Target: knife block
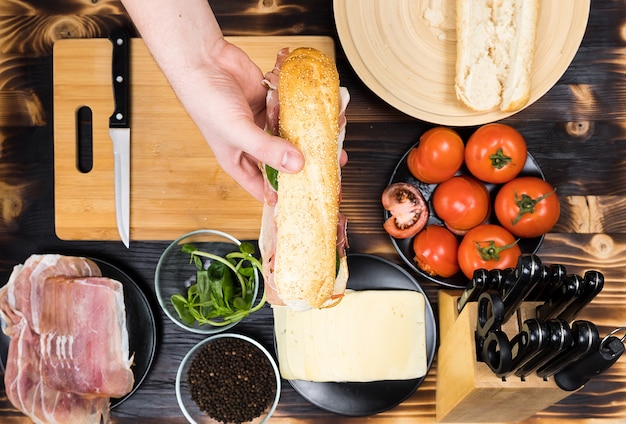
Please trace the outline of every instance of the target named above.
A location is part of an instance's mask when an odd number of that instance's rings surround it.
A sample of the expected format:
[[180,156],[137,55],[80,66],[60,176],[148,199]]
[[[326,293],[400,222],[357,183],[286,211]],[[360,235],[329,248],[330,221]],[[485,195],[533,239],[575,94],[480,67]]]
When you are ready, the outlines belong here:
[[[522,379],[512,374],[504,379],[495,375],[487,364],[478,361],[476,355],[475,333],[477,318],[477,302],[469,302],[459,315],[457,308],[457,301],[462,293],[442,290],[439,293],[439,310],[440,346],[438,352],[438,368],[436,384],[436,416],[438,422],[463,423],[491,423],[520,421],[530,417],[575,392],[561,390],[552,378],[544,379],[539,377],[534,373]],[[535,317],[536,302],[524,302],[517,313],[503,326],[503,330],[510,339],[519,332],[519,323],[529,318]]]

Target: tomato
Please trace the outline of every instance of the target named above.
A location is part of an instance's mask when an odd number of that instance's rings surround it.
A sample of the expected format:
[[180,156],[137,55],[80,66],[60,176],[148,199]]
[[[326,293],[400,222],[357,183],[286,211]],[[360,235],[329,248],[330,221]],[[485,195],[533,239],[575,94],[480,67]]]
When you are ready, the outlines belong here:
[[415,186],[405,183],[394,183],[386,188],[382,195],[382,206],[392,214],[384,223],[384,229],[392,236],[396,238],[403,239],[412,237],[424,228],[428,220],[429,211],[425,201],[421,193]]
[[519,177],[505,184],[497,194],[494,203],[494,208],[500,224],[516,236],[528,238],[541,236],[551,230],[559,219],[560,213],[560,203],[555,189],[548,182],[536,177]]
[[522,135],[515,129],[507,125],[496,123],[491,123],[478,128],[470,137],[465,148],[465,162],[468,169],[475,177],[486,182],[500,184],[511,180],[517,176],[523,168],[527,159],[527,145]]
[[507,230],[501,226],[493,224],[485,224],[475,227],[466,233],[459,245],[458,254],[458,259],[460,268],[467,278],[471,279],[475,270],[483,268],[488,270],[497,269],[503,269],[515,267],[521,251],[514,236]]
[[459,266],[457,258],[457,252],[459,243],[457,237],[444,227],[437,225],[430,225],[417,234],[413,242],[413,247],[415,254],[414,259],[420,269],[432,276],[438,276],[446,278],[455,275],[459,270]]
[[464,156],[464,145],[462,140],[458,133],[449,128],[443,127],[434,127],[424,133],[420,138],[419,144],[410,151],[407,158],[407,165],[412,175],[422,182],[430,184],[439,183],[451,178],[460,168],[463,162]]
[[489,193],[485,185],[476,179],[468,175],[461,175],[452,178],[438,185],[433,194],[432,199],[434,211],[450,230],[455,234],[462,235],[468,230],[476,226],[485,222],[489,216],[491,211],[491,202]]

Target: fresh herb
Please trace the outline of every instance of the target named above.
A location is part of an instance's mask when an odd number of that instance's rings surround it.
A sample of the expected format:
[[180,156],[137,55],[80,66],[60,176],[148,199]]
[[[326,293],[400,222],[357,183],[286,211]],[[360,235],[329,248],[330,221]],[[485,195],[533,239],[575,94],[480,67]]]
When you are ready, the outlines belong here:
[[[248,242],[242,242],[239,247],[239,251],[230,253],[223,257],[198,250],[194,245],[188,244],[183,245],[182,252],[190,254],[190,263],[195,264],[197,271],[196,282],[188,288],[186,297],[181,294],[176,294],[171,297],[171,301],[181,320],[190,326],[197,322],[200,325],[224,326],[240,320],[251,313],[260,309],[265,302],[265,291],[258,305],[253,307],[255,278],[254,270],[262,271],[262,263],[253,256],[255,250],[253,245]],[[204,269],[203,258],[209,258],[211,262],[208,268]]]
[[279,171],[274,168],[266,164],[265,167],[265,173],[267,177],[268,181],[272,188],[276,191],[278,191],[278,177]]

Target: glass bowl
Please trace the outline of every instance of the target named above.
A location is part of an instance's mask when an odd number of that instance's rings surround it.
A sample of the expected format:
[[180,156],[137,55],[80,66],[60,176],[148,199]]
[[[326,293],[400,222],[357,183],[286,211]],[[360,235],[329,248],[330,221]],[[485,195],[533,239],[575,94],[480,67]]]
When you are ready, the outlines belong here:
[[[239,422],[253,424],[265,423],[274,412],[279,401],[281,389],[281,379],[276,362],[268,350],[255,340],[243,335],[232,333],[221,333],[210,337],[198,343],[184,357],[178,369],[176,377],[176,396],[181,410],[190,423],[207,424],[216,424],[222,422]],[[199,395],[208,406],[204,409],[214,411],[213,405],[218,405],[224,415],[214,418],[210,415],[219,415],[221,412],[206,413],[192,397],[192,393],[205,393]],[[231,414],[232,409],[248,415],[235,418]]]
[[[192,244],[202,251],[214,254],[223,257],[229,253],[239,251],[240,240],[226,233],[215,230],[197,230],[184,235],[175,240],[165,249],[158,262],[155,274],[155,290],[159,304],[164,312],[175,324],[184,329],[199,334],[215,334],[229,329],[236,325],[241,319],[225,325],[198,324],[189,325],[181,319],[171,301],[171,297],[175,294],[186,296],[187,289],[196,282],[197,268],[190,259],[190,254],[182,251],[182,246],[186,244]],[[259,275],[255,268],[254,273],[254,287],[253,300],[256,299],[259,288]],[[211,261],[205,259],[205,268]]]

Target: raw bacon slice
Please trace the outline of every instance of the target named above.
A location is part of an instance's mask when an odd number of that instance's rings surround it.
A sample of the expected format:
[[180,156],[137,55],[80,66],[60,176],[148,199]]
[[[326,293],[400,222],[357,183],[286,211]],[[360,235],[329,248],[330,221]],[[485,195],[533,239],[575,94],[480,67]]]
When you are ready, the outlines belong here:
[[100,423],[109,421],[109,397],[122,397],[132,389],[134,379],[130,368],[132,359],[128,359],[128,337],[121,283],[101,276],[100,268],[94,262],[84,258],[55,255],[33,255],[22,265],[16,266],[6,285],[0,289],[0,314],[5,322],[4,332],[11,337],[5,373],[5,384],[7,395],[12,404],[37,423]]

